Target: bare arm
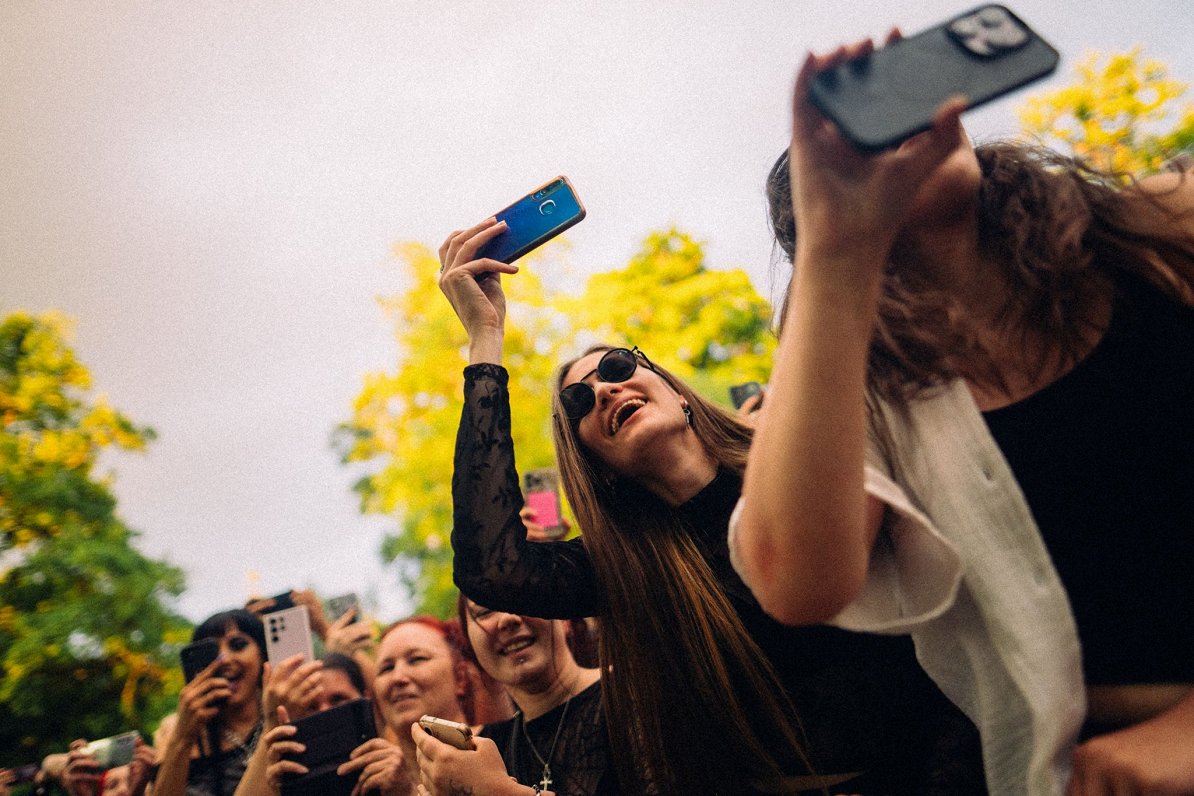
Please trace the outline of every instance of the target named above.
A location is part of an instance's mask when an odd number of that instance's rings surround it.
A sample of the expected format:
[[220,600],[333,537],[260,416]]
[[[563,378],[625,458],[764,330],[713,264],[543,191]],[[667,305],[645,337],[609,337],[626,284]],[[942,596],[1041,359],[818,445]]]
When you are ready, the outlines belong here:
[[963,104],[958,99],[941,106],[932,130],[893,150],[869,157],[851,148],[807,100],[808,84],[816,72],[871,50],[870,41],[820,57],[810,56],[800,71],[795,88],[793,136],[790,154],[794,215],[799,232],[790,298],[765,407],[759,420],[744,480],[744,504],[737,528],[738,561],[764,609],[788,624],[812,624],[830,619],[856,597],[865,582],[870,552],[884,510],[881,504],[866,497],[863,484],[867,426],[865,399],[867,356],[888,254],[906,219],[911,198],[934,169],[960,144],[961,132],[957,118]]

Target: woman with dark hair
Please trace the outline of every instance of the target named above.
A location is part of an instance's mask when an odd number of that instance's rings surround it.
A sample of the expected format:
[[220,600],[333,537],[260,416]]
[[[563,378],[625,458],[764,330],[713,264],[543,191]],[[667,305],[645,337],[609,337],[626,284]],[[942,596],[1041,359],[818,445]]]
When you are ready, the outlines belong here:
[[512,719],[484,726],[474,741],[477,749],[460,751],[442,743],[418,728],[414,729],[423,783],[434,796],[450,796],[463,790],[476,793],[530,793],[544,790],[571,796],[593,796],[617,793],[601,701],[599,670],[579,666],[570,647],[574,623],[584,629],[584,623],[542,619],[489,610],[459,595],[458,616],[465,629],[463,655],[504,686],[519,709]]
[[980,726],[990,790],[1003,793],[1048,793],[1071,792],[1194,792],[1194,533],[1194,309],[1194,181],[1175,173],[1127,182],[1051,152],[1014,143],[973,148],[958,121],[961,101],[943,104],[931,130],[892,150],[869,156],[852,149],[807,98],[812,76],[873,48],[866,42],[823,57],[809,56],[795,84],[793,140],[768,180],[773,227],[793,268],[767,404],[757,428],[732,544],[740,570],[768,612],[792,624],[833,620],[843,627],[911,633],[926,671]]
[[260,619],[248,611],[237,609],[216,614],[203,622],[194,631],[192,640],[217,639],[220,649],[220,657],[181,689],[175,723],[159,740],[160,769],[153,789],[158,796],[232,796],[261,733],[262,723],[260,690],[265,651],[264,627]]
[[787,629],[766,616],[729,564],[726,542],[728,516],[737,501],[751,437],[751,428],[701,397],[635,349],[596,347],[559,370],[552,428],[564,490],[584,532],[583,540],[529,544],[519,513],[522,503],[511,435],[507,375],[501,362],[505,304],[498,274],[513,274],[517,267],[475,257],[479,247],[504,229],[492,219],[450,237],[440,250],[442,287],[470,336],[469,360],[453,480],[455,579],[462,592],[481,605],[521,615],[566,619],[600,614],[603,692],[613,757],[623,790],[662,793],[764,793],[826,788],[886,792],[926,791],[936,776],[957,792],[973,786],[964,771],[982,773],[965,744],[974,731],[919,670],[907,640],[866,636],[828,628]]

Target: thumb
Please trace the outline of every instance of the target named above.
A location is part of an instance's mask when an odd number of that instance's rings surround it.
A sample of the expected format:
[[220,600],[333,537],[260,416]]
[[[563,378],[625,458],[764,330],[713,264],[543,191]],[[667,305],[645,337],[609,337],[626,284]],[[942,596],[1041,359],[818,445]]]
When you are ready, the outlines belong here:
[[288,711],[284,705],[278,705],[276,712],[279,724],[287,724],[291,723]]

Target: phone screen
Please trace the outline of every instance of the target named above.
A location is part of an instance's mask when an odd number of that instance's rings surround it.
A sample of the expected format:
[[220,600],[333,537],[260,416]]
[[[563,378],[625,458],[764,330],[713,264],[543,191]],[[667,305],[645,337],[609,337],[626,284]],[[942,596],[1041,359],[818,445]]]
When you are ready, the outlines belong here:
[[560,520],[556,493],[549,491],[529,492],[526,497],[526,505],[535,511],[535,523],[546,528],[552,528],[561,525]]

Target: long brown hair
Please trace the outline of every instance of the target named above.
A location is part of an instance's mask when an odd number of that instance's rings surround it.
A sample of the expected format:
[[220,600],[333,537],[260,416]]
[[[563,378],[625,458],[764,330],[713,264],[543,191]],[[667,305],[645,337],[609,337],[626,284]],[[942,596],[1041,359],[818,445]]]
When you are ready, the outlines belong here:
[[[807,771],[796,714],[775,672],[740,620],[704,557],[670,505],[628,478],[606,483],[601,464],[584,447],[555,398],[553,433],[563,488],[584,532],[585,544],[605,601],[600,647],[605,708],[609,720],[611,749],[623,786],[643,793],[732,793],[748,788],[783,791],[785,775]],[[751,429],[701,397],[661,367],[651,368],[690,405],[694,433],[723,468],[742,474],[751,440]],[[573,363],[562,365],[557,376],[557,392]],[[602,345],[590,348],[581,357],[610,348]]]
[[[1176,300],[1194,304],[1194,239],[1173,224],[1178,216],[1159,202],[1157,195],[1134,183],[1124,188],[1124,175],[1110,174],[1043,147],[1016,142],[996,142],[975,147],[982,175],[977,207],[981,248],[1005,266],[1004,276],[1010,288],[1001,316],[1021,336],[1022,350],[1041,350],[1028,344],[1034,339],[1050,341],[1035,367],[1043,368],[1049,355],[1073,363],[1086,349],[1092,322],[1089,315],[1095,297],[1104,293],[1117,272],[1137,275]],[[868,376],[871,393],[898,404],[958,376],[1001,385],[1002,381],[991,356],[966,328],[950,296],[916,283],[914,270],[888,267],[869,356]],[[776,242],[791,262],[796,245],[787,152],[783,153],[772,168],[767,185],[770,221]]]

